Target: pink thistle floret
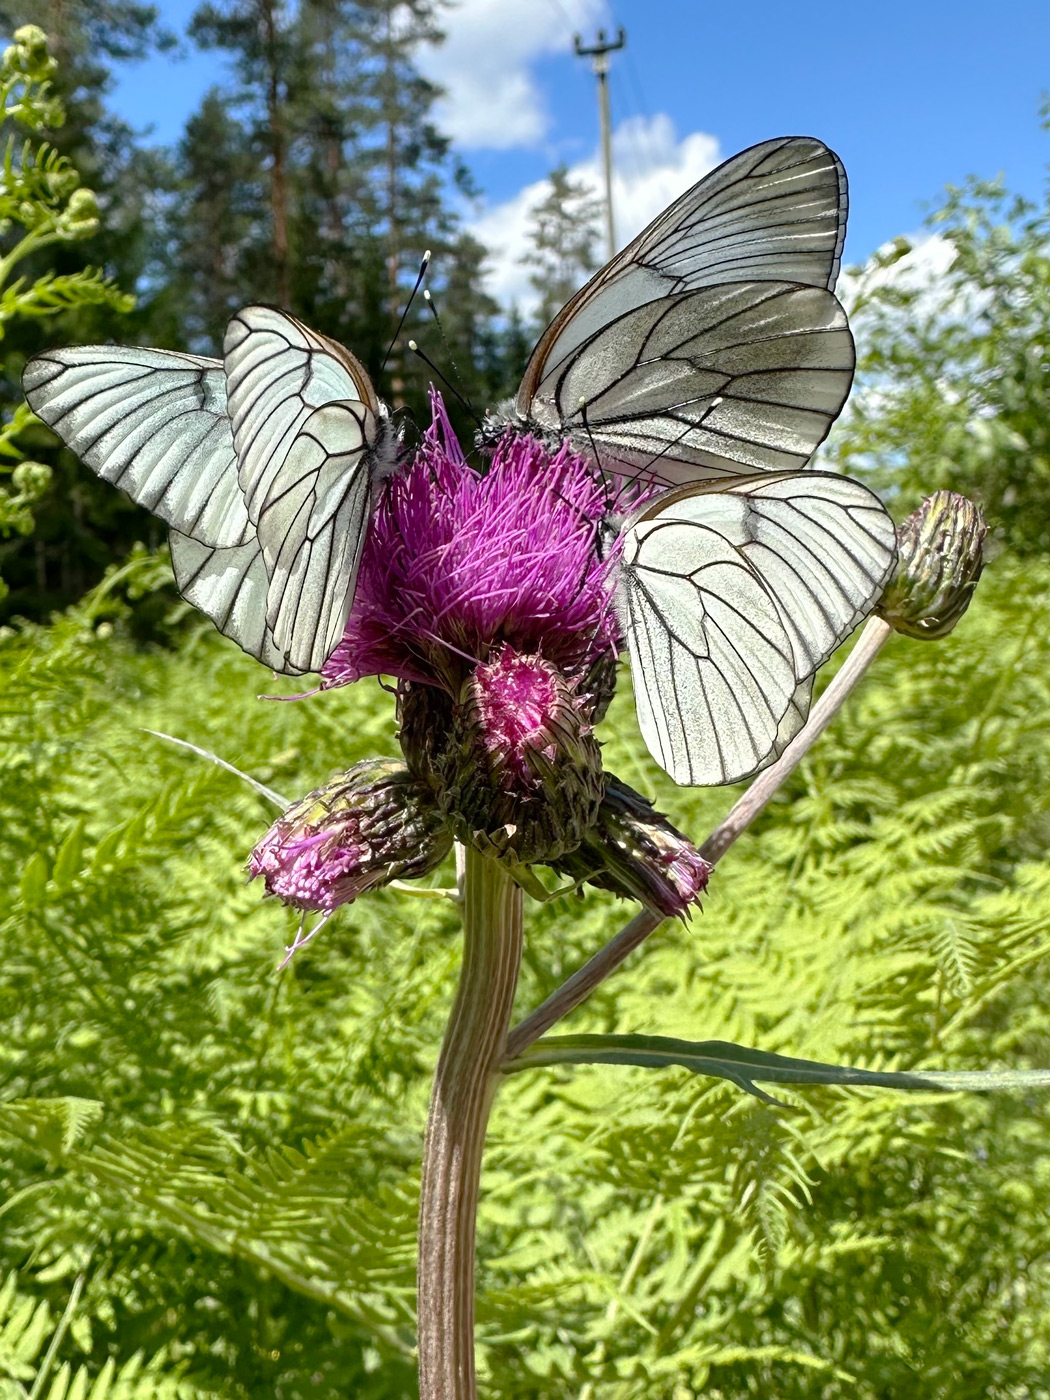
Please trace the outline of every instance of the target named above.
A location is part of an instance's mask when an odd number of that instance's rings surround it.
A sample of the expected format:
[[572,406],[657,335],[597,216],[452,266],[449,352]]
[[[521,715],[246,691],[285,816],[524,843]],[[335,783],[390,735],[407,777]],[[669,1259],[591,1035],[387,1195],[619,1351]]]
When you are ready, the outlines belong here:
[[541,654],[568,676],[582,675],[603,655],[615,654],[621,638],[613,600],[617,545],[603,555],[598,526],[609,504],[600,474],[565,444],[554,453],[533,437],[510,431],[500,440],[484,472],[468,463],[453,433],[440,395],[432,393],[432,422],[409,466],[386,483],[373,515],[359,571],[353,607],[341,641],[321,672],[324,687],[347,684],[365,676],[383,674],[454,690],[471,666],[488,661],[503,643],[524,654]]
[[[557,671],[536,657],[522,656],[505,646],[493,661],[477,666],[475,673],[476,702],[486,749],[500,758],[510,774],[527,786],[536,784],[535,773],[529,762],[529,752],[541,754],[553,763],[557,745],[549,725],[556,711],[559,697]],[[590,733],[590,726],[583,725],[585,732]]]
[[314,831],[301,835],[290,835],[276,823],[253,850],[248,863],[249,878],[265,876],[266,892],[299,909],[327,913],[356,898],[373,884],[383,882],[383,871],[379,866],[365,872],[362,867],[364,857],[370,853],[367,848],[354,842],[349,832]]
[[683,842],[682,846],[674,857],[665,861],[665,873],[668,884],[677,893],[679,906],[672,911],[684,918],[690,905],[699,904],[700,895],[706,891],[712,868],[695,849]]
[[305,912],[328,914],[367,891],[402,876],[410,878],[427,873],[446,856],[452,842],[440,814],[403,765],[387,758],[363,761],[288,807],[253,850],[248,863],[249,878],[264,877],[267,893]]

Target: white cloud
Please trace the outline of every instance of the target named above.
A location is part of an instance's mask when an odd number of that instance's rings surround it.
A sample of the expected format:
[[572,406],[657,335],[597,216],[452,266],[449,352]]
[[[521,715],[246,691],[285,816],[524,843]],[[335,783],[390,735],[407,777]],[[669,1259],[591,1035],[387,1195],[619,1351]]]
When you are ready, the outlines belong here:
[[943,300],[946,274],[954,257],[954,245],[941,235],[922,232],[904,236],[903,240],[910,248],[904,255],[894,258],[895,242],[891,241],[881,246],[864,265],[857,269],[844,269],[835,290],[850,316],[855,329],[864,319],[863,302],[879,289],[892,286],[900,290],[923,293],[909,313],[912,317],[933,311]]
[[571,50],[573,29],[585,30],[602,19],[603,0],[456,0],[443,17],[447,37],[440,46],[420,52],[416,62],[425,75],[447,89],[435,113],[438,126],[464,149],[506,149],[538,146],[547,134],[550,123],[546,102],[530,68],[538,58]]
[[[720,155],[717,138],[697,131],[678,140],[671,118],[662,113],[651,118],[635,117],[624,121],[614,132],[613,202],[618,243],[622,247],[677,197],[718,164]],[[469,223],[470,230],[491,252],[488,289],[505,307],[515,302],[526,312],[534,308],[538,298],[529,283],[529,271],[520,261],[528,247],[529,210],[546,194],[546,180],[528,185],[510,199],[485,211]],[[584,181],[597,192],[605,187],[598,152],[569,168],[572,179]]]

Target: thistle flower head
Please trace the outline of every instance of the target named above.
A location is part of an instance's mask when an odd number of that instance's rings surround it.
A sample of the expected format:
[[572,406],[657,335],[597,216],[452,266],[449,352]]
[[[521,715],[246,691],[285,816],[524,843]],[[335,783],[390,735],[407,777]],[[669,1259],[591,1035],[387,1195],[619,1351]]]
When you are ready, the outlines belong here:
[[541,655],[524,655],[505,644],[491,660],[474,668],[453,698],[430,687],[404,686],[398,701],[402,744],[410,768],[426,782],[458,839],[519,864],[551,859],[576,846],[595,819],[604,788],[600,753],[589,717],[592,697]]
[[942,489],[929,497],[897,528],[898,559],[895,573],[877,610],[899,632],[916,639],[936,639],[948,635],[966,611],[981,572],[983,543],[987,527],[979,507],[962,495]]
[[402,764],[390,759],[364,761],[291,805],[256,846],[247,862],[250,878],[264,877],[267,893],[305,912],[329,913],[367,891],[397,878],[423,876],[436,866],[450,850],[451,838],[433,804]]
[[484,473],[468,463],[453,433],[441,397],[433,393],[431,424],[410,466],[388,482],[374,512],[359,571],[353,607],[342,640],[322,671],[323,686],[341,685],[375,673],[442,687],[454,695],[473,665],[486,663],[505,644],[522,654],[540,654],[567,675],[579,675],[618,648],[619,630],[613,600],[616,549],[601,551],[598,527],[607,507],[604,488],[593,468],[564,444],[553,454],[538,440],[509,430],[497,444]]
[[607,774],[604,794],[595,819],[576,849],[550,863],[561,873],[639,902],[665,917],[687,917],[706,889],[712,868],[687,838],[643,796],[613,775]]

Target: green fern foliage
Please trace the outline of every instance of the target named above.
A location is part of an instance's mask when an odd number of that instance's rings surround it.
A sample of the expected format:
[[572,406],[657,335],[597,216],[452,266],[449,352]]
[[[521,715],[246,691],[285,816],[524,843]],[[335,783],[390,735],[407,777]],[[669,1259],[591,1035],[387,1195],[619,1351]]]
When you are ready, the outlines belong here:
[[88,1342],[91,1328],[78,1310],[84,1279],[77,1278],[60,1319],[54,1320],[47,1302],[19,1292],[17,1275],[10,1273],[0,1286],[0,1400],[205,1400],[201,1392],[178,1376],[176,1368],[169,1368],[160,1356],[146,1363],[141,1355],[134,1355],[118,1368],[111,1358],[92,1376],[87,1367],[66,1361],[56,1364],[56,1354],[67,1334],[75,1345]]
[[[218,754],[271,789],[295,795],[363,756],[394,751],[391,699],[368,683],[287,705],[259,699],[260,671],[200,625],[173,652],[137,648],[111,588],[43,629],[27,628],[0,641],[0,844],[13,895],[0,919],[0,1265],[52,1330],[82,1278],[75,1318],[57,1344],[47,1383],[116,1384],[138,1356],[161,1358],[142,1370],[209,1396],[412,1397],[413,1261],[419,1154],[430,1080],[460,955],[452,904],[383,892],[345,910],[278,975],[293,919],[244,883],[243,860],[274,812],[266,798],[233,775],[145,732],[156,729]],[[483,1183],[479,1263],[482,1389],[500,1400],[646,1400],[652,1396],[1000,1400],[1050,1395],[1050,1272],[1044,1258],[1048,1104],[1041,1093],[977,1096],[777,1085],[783,1109],[686,1070],[595,1066],[537,1068],[508,1078],[497,1099]],[[719,865],[703,912],[687,926],[666,925],[563,1029],[732,1041],[770,1052],[881,1070],[1020,1068],[1050,1065],[1048,1000],[1050,720],[1050,568],[1004,557],[990,570],[958,632],[942,644],[891,642],[863,688],[753,831]],[[630,916],[631,908],[594,893],[530,907],[520,1011],[536,1003]],[[603,728],[609,766],[651,794],[698,839],[720,818],[734,794],[673,789],[644,755],[624,688]]]

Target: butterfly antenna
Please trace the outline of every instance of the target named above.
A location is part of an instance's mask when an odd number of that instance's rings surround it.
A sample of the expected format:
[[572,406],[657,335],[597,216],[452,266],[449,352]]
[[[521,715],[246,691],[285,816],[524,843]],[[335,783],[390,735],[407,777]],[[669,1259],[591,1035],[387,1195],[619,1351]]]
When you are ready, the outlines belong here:
[[[449,342],[444,330],[432,293],[428,289],[423,292],[424,301],[429,308],[437,325],[440,337],[450,364],[461,384],[463,383],[463,377],[457,365]],[[461,396],[462,401],[468,408],[474,421],[481,427],[481,419],[477,413],[470,404],[464,392]]]
[[678,446],[697,424],[687,424],[680,434],[666,443],[663,448],[638,470],[635,477],[636,482],[644,474],[649,474],[650,478],[648,485],[658,485],[658,480],[653,470],[656,463],[672,449]]
[[414,340],[409,340],[408,345],[410,350],[427,365],[438,378],[460,402],[480,428],[482,422],[477,416],[473,407],[464,396],[417,344]]
[[587,419],[587,411],[588,405],[585,398],[581,397],[578,405],[584,430],[586,434],[603,487],[608,494],[609,482],[601,462],[597,447]]
[[391,354],[403,327],[407,316],[415,297],[426,274],[431,257],[431,250],[427,249],[423,256],[415,284],[402,313],[396,329],[384,357],[380,373],[384,371]]

